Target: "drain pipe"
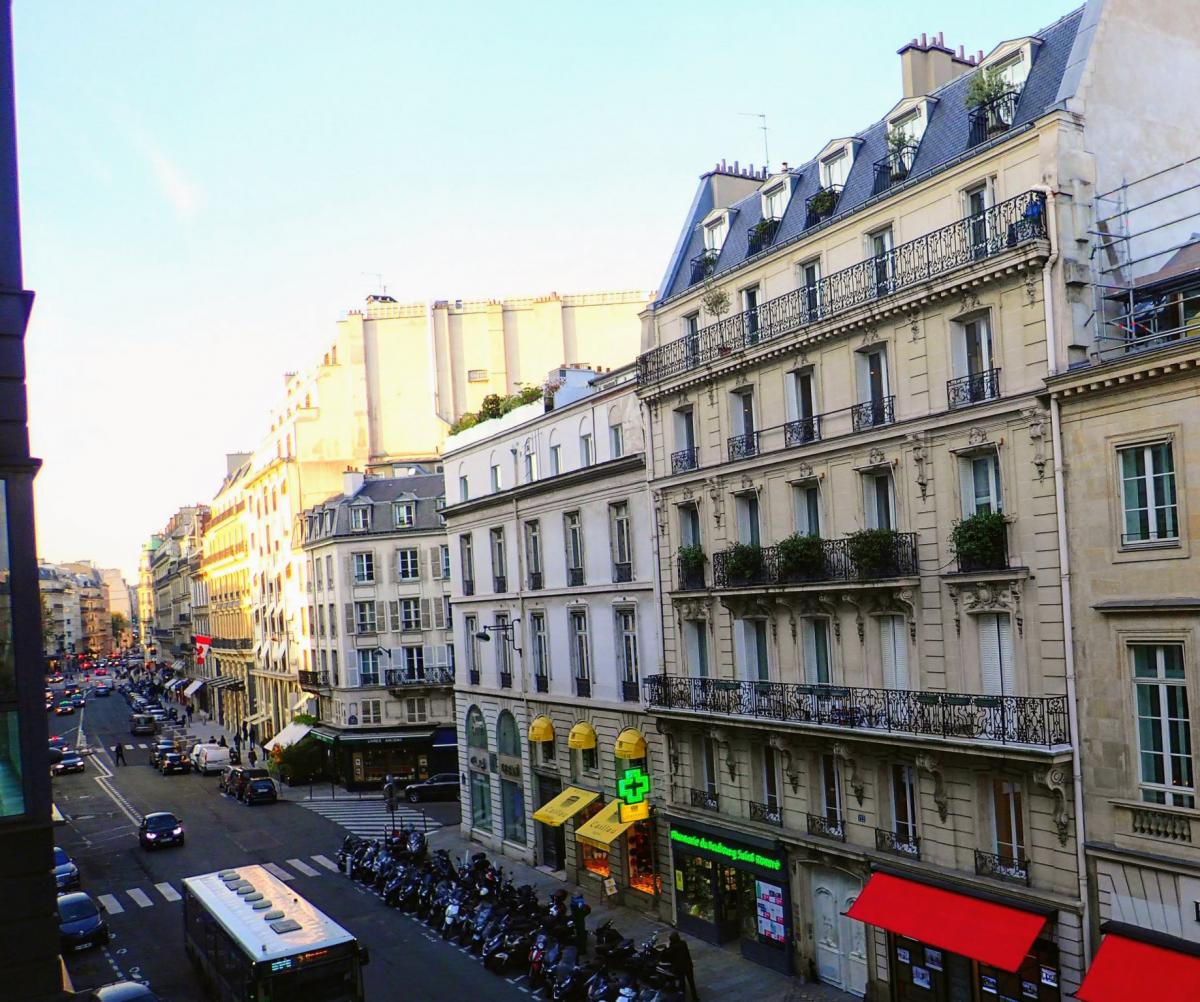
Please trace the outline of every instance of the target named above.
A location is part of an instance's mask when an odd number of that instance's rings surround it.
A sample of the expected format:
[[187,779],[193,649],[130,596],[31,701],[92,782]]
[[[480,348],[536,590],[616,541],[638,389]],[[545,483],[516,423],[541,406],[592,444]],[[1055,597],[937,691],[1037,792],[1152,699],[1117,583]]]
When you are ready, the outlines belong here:
[[[1084,969],[1089,968],[1092,961],[1090,905],[1086,870],[1083,783],[1079,743],[1080,739],[1074,647],[1071,581],[1067,527],[1060,407],[1057,399],[1051,396],[1050,403],[1057,532],[1064,639],[1066,689],[1072,752],[1072,783],[1076,829],[1076,849],[1078,882],[1081,905],[1081,922]],[[1058,374],[1058,365],[1054,289],[1052,271],[1059,258],[1056,194],[1050,186],[1034,186],[1033,190],[1041,192],[1046,196],[1048,232],[1051,236],[1051,253],[1044,264],[1042,274],[1049,377]]]

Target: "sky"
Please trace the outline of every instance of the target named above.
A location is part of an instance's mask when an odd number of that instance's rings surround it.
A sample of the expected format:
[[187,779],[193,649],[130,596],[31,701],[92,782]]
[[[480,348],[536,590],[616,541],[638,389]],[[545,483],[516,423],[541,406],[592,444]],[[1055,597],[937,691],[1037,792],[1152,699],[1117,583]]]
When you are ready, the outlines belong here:
[[843,0],[836,4],[763,1],[750,6],[708,0],[575,3],[366,0],[15,0],[16,89],[26,287],[37,292],[27,340],[31,440],[44,465],[35,482],[40,556],[50,560],[92,559],[135,580],[140,545],[181,505],[212,500],[229,453],[255,447],[289,370],[306,368],[332,338],[335,321],[380,289],[402,301],[657,288],[702,173],[719,160],[764,163],[760,113],[767,116],[770,163],[804,163],[832,138],[856,132],[884,115],[901,96],[898,48],[922,30],[970,53],[1045,27],[1075,4],[1027,0],[980,6],[955,0]]

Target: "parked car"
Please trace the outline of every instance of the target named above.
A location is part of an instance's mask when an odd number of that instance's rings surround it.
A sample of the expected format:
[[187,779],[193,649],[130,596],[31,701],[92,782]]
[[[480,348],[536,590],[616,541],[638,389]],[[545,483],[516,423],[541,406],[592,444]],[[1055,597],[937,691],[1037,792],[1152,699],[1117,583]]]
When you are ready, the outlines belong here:
[[159,739],[150,751],[150,764],[157,768],[166,754],[174,752],[174,742],[166,739]]
[[198,756],[195,760],[195,767],[197,771],[205,775],[219,771],[229,766],[230,762],[230,749],[219,745],[207,744],[200,748]]
[[261,803],[273,803],[278,801],[278,794],[275,784],[271,779],[258,777],[253,779],[246,783],[242,792],[241,798],[245,804],[250,805]]
[[176,752],[169,752],[162,755],[159,760],[158,765],[160,773],[164,776],[175,773],[186,773],[188,769],[182,755]]
[[138,836],[141,846],[147,850],[168,845],[184,845],[185,835],[183,823],[170,812],[155,812],[145,816],[139,826]]
[[241,800],[247,783],[255,779],[265,778],[269,779],[269,772],[264,768],[252,768],[248,766],[231,766],[227,773],[223,775],[224,782],[223,791]]
[[59,702],[55,708],[55,715],[73,715],[75,711],[75,705],[71,699],[67,699]]
[[55,775],[60,775],[68,773],[81,773],[85,772],[85,763],[83,758],[75,752],[66,752],[60,760],[51,766],[51,772]]
[[405,796],[409,802],[415,803],[425,800],[453,800],[459,798],[459,776],[455,773],[443,773],[434,775],[425,781],[411,784],[405,789]]
[[57,889],[60,894],[78,889],[80,885],[80,875],[77,865],[64,850],[56,846],[54,850],[54,866]]
[[144,983],[132,981],[123,981],[111,983],[89,991],[81,997],[86,1002],[159,1002],[159,998]]
[[74,892],[58,896],[57,902],[59,919],[60,942],[63,948],[76,950],[108,943],[109,935],[107,924],[98,907],[91,897],[83,892]]
[[130,733],[133,735],[154,735],[157,731],[157,725],[153,718],[146,714],[140,713],[134,713],[130,719]]

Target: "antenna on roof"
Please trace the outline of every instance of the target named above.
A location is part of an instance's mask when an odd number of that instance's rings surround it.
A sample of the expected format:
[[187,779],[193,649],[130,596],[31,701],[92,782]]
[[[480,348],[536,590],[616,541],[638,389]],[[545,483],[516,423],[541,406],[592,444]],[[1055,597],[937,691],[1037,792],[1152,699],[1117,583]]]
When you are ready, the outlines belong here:
[[759,127],[763,133],[764,143],[764,177],[770,174],[769,162],[768,135],[767,117],[765,113],[738,113],[743,117],[754,117],[760,119],[761,123]]
[[372,277],[376,279],[379,287],[379,293],[385,295],[387,292],[386,285],[383,281],[383,277],[382,273],[370,273],[365,271],[360,273],[366,277]]

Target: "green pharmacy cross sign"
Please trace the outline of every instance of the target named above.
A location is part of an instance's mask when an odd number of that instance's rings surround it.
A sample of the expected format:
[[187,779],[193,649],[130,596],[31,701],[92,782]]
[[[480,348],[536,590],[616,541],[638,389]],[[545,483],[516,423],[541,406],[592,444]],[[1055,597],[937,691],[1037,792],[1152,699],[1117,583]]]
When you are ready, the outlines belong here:
[[641,768],[637,767],[628,768],[617,783],[617,790],[619,795],[626,804],[635,805],[644,801],[650,790],[650,778]]

